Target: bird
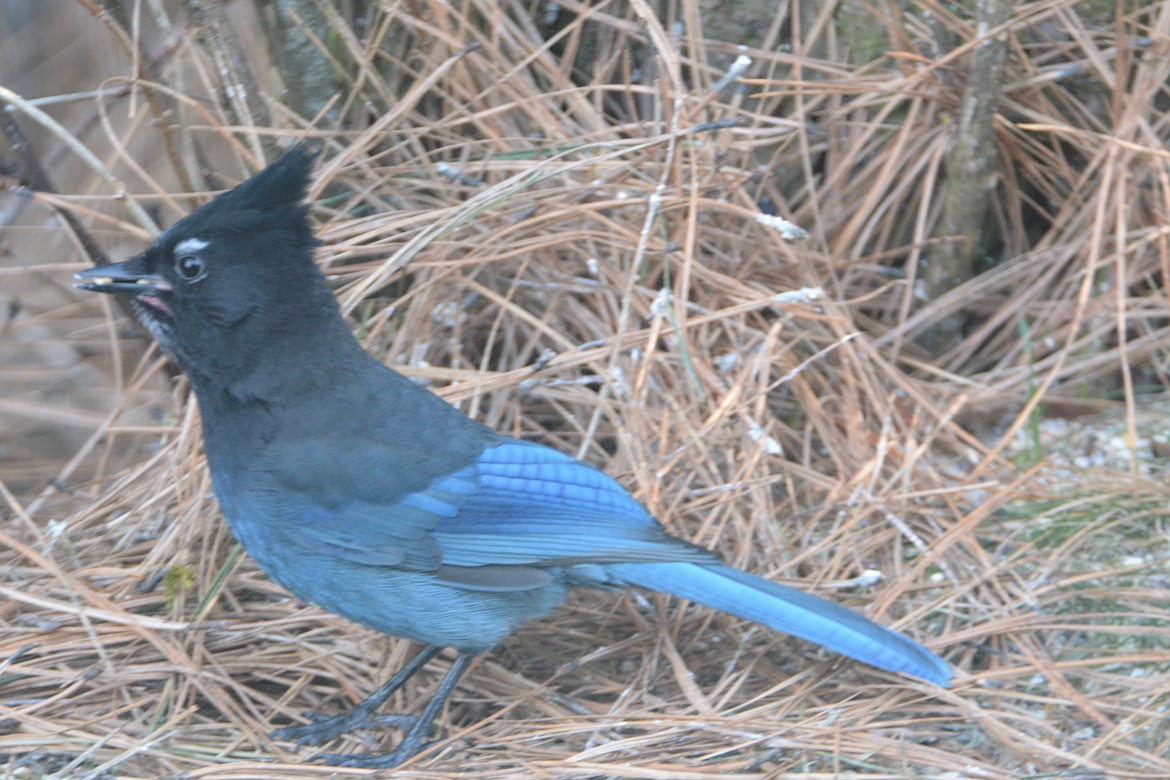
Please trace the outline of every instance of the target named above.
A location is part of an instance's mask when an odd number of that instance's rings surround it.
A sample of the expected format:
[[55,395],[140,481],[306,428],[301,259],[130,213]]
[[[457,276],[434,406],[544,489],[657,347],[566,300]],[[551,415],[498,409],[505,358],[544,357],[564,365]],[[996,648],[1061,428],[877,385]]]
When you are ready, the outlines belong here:
[[[383,753],[322,753],[314,757],[334,766],[395,767],[430,746],[433,721],[471,663],[524,624],[550,614],[572,588],[643,588],[684,598],[818,644],[882,670],[908,675],[944,688],[952,683],[952,667],[928,648],[843,606],[728,566],[712,552],[671,535],[621,484],[600,470],[546,445],[500,435],[368,354],[352,333],[315,259],[317,245],[306,198],[319,148],[301,142],[259,172],[179,220],[139,255],[75,274],[78,289],[126,297],[135,315],[187,378],[200,408],[204,445],[214,492],[232,533],[267,576],[298,598],[385,634],[414,641],[424,648],[375,692],[348,712],[276,729],[271,737],[304,745],[324,745],[353,730],[387,723],[404,732],[394,749]],[[375,717],[376,711],[406,680],[447,648],[455,655],[434,696],[417,717]]]

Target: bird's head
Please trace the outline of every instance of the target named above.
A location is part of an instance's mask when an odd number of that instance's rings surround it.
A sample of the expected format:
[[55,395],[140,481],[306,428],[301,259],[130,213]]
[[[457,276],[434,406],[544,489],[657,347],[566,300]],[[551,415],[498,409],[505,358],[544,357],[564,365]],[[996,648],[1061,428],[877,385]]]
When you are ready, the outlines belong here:
[[237,379],[267,351],[318,327],[318,318],[336,319],[336,305],[313,261],[314,238],[304,200],[316,153],[304,145],[295,147],[265,169],[172,225],[143,253],[119,263],[100,266],[77,274],[77,288],[132,297],[134,312],[170,356],[192,377],[211,372],[214,379]]

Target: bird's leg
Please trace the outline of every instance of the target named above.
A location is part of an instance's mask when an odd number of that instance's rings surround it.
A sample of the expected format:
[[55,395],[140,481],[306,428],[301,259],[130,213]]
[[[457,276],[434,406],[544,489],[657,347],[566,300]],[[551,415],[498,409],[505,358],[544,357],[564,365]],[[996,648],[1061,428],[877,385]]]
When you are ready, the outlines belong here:
[[428,703],[417,720],[394,750],[380,754],[339,754],[325,753],[314,756],[314,760],[320,760],[329,765],[363,768],[393,768],[417,754],[429,745],[428,739],[433,721],[454,690],[458,681],[474,659],[474,655],[461,653],[456,657],[433,697]]
[[311,713],[306,714],[312,722],[308,724],[282,727],[270,733],[270,738],[283,741],[294,741],[298,747],[305,745],[321,745],[342,735],[358,729],[374,729],[379,723],[395,728],[414,729],[420,719],[399,715],[391,715],[374,718],[373,713],[413,675],[440,652],[441,648],[429,645],[422,650],[384,684],[368,697],[350,710],[340,715],[329,717]]

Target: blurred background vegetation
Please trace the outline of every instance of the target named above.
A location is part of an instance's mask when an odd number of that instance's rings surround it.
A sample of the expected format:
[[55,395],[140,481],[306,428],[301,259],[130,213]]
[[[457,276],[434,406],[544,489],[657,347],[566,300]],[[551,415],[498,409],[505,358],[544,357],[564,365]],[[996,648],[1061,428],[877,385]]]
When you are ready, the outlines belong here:
[[[336,777],[265,735],[272,725],[361,698],[408,649],[289,599],[236,553],[211,497],[199,445],[198,412],[183,382],[115,304],[73,291],[72,272],[140,251],[159,230],[306,138],[325,149],[312,195],[325,269],[364,344],[376,355],[498,429],[573,452],[619,477],[671,530],[767,576],[792,580],[916,636],[966,673],[951,693],[906,683],[706,611],[590,592],[477,664],[446,714],[444,742],[402,770],[418,775],[645,777],[1166,776],[1170,773],[1170,540],[1166,508],[1167,408],[1170,5],[1152,2],[575,0],[414,0],[5,0],[0,3],[0,305],[0,760],[11,777]],[[434,676],[401,695],[402,709],[427,696]]]

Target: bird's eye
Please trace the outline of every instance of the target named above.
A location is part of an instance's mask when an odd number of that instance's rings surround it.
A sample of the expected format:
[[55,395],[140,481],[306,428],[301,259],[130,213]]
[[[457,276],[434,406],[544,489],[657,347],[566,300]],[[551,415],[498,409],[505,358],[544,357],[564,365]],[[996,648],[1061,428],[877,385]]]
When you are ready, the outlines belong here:
[[204,261],[196,255],[185,254],[178,257],[176,261],[176,270],[182,279],[188,282],[194,282],[203,278],[206,274],[206,267]]

